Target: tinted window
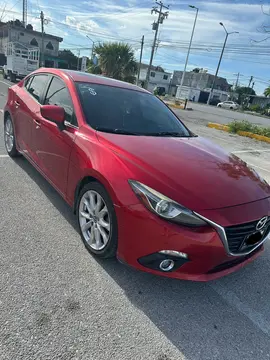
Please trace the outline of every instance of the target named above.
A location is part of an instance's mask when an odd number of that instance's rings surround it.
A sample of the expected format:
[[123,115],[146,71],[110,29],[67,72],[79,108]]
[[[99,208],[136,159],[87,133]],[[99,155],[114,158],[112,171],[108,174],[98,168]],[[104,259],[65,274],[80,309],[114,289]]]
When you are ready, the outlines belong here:
[[27,89],[32,96],[39,102],[41,102],[41,97],[42,95],[47,82],[48,76],[46,75],[35,75],[32,80],[30,85]]
[[179,136],[190,136],[189,132],[174,114],[156,97],[151,94],[120,88],[107,86],[98,84],[82,83],[76,83],[86,118],[91,127],[98,130],[119,133],[131,133],[137,135],[170,136],[170,135]]
[[25,80],[24,85],[26,89],[28,89],[30,85],[33,78],[34,77],[29,77]]
[[77,126],[77,122],[75,117],[74,114],[73,105],[70,94],[63,81],[55,77],[54,77],[50,85],[46,96],[45,103],[45,104],[50,105],[55,105],[63,107],[65,111],[66,115],[66,121],[70,122],[72,124]]

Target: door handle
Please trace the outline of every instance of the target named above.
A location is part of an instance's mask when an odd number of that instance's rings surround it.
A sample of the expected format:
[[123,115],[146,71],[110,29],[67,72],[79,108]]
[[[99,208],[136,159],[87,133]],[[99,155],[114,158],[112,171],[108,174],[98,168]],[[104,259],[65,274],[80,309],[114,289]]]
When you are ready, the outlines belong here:
[[36,125],[36,129],[40,128],[41,124],[41,122],[39,120],[35,119],[33,119],[33,120]]
[[21,104],[17,101],[15,101],[15,106],[17,109],[20,105]]

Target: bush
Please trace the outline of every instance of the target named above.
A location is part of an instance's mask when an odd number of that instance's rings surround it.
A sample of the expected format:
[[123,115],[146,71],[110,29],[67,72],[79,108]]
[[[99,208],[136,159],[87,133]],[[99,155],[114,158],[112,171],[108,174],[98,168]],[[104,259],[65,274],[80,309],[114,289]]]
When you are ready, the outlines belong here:
[[255,112],[259,112],[257,113],[261,112],[262,109],[261,109],[260,105],[256,104],[255,105],[251,105],[249,109],[249,110]]
[[238,131],[242,131],[251,132],[251,133],[260,135],[265,136],[270,138],[270,127],[262,127],[243,120],[244,121],[234,121],[228,124],[229,130],[232,133],[237,133]]

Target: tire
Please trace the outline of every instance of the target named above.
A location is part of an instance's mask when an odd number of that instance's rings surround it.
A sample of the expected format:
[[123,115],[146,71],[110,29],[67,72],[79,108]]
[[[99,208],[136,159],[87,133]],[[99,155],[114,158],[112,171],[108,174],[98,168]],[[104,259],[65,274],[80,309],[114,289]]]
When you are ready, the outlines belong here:
[[14,83],[16,82],[16,75],[14,73],[10,73],[10,81]]
[[13,122],[10,116],[7,116],[4,121],[4,137],[5,147],[7,152],[10,157],[16,157],[20,155],[16,147],[16,141],[14,127]]
[[7,76],[5,72],[3,75],[4,80],[5,79],[7,79]]
[[218,105],[219,108],[221,108],[221,105]]
[[233,107],[230,107],[230,110],[233,110]]
[[116,214],[114,208],[113,203],[104,187],[100,183],[94,182],[90,182],[84,186],[80,192],[77,202],[76,211],[77,220],[81,237],[86,248],[89,252],[100,258],[108,258],[115,257],[117,249],[118,239],[118,231]]

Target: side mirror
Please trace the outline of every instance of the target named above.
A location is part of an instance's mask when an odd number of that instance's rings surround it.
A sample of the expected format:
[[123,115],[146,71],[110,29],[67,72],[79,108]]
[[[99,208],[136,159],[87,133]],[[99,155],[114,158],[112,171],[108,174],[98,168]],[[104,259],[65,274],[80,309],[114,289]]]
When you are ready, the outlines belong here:
[[46,119],[56,123],[60,129],[61,130],[65,129],[64,128],[65,112],[64,108],[59,106],[53,105],[42,105],[40,110],[42,117],[44,117]]

